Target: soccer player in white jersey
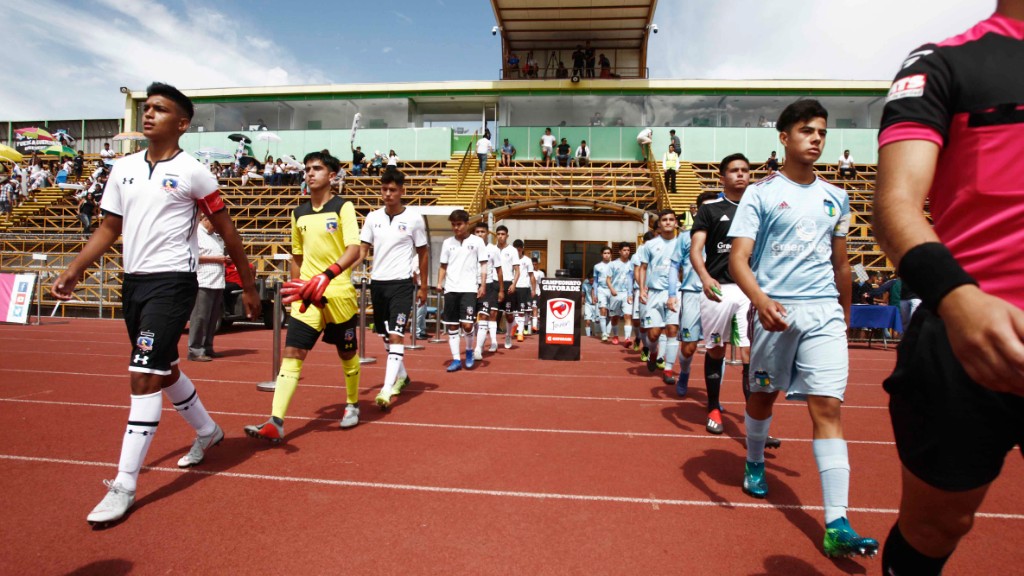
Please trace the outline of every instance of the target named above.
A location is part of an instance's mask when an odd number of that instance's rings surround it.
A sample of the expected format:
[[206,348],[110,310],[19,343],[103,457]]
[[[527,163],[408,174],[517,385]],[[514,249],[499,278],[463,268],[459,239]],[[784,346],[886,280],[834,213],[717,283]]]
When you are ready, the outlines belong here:
[[845,241],[851,217],[847,193],[816,176],[813,167],[825,146],[827,112],[817,100],[799,100],[782,111],[776,126],[787,155],[782,170],[746,189],[728,234],[733,238],[729,264],[731,275],[756,308],[751,353],[750,395],[746,404],[747,457],[742,490],[759,499],[767,496],[764,462],[764,449],[771,421],[773,404],[781,391],[789,399],[806,400],[813,425],[813,449],[823,488],[825,524],[824,552],[829,556],[872,555],[878,550],[878,541],[858,536],[847,520],[850,470],[847,448],[842,432],[840,409],[846,388],[849,362],[846,336],[851,300],[851,276]]
[[529,309],[529,305],[537,292],[537,285],[531,258],[525,254],[525,244],[521,239],[517,239],[512,244],[517,253],[519,258],[513,281],[515,292],[515,297],[518,307],[515,318],[517,331],[516,340],[523,343],[526,324],[526,315]]
[[483,358],[483,348],[487,335],[490,334],[491,343],[489,352],[496,352],[498,347],[496,330],[497,326],[497,315],[504,302],[504,296],[501,289],[503,282],[503,274],[500,249],[493,244],[487,243],[487,239],[489,232],[487,222],[479,222],[474,227],[473,234],[481,238],[485,245],[487,260],[487,277],[484,297],[478,301],[478,331],[475,358]]
[[600,319],[601,337],[602,342],[608,341],[611,332],[609,324],[608,309],[611,298],[610,284],[611,268],[610,270],[612,252],[610,247],[603,247],[601,253],[602,261],[594,265],[593,272],[597,295]]
[[633,299],[633,287],[634,281],[633,268],[630,262],[631,252],[631,246],[626,242],[622,242],[619,248],[619,258],[610,263],[610,274],[608,278],[608,284],[610,291],[610,297],[608,311],[610,319],[612,337],[611,340],[613,344],[619,344],[618,331],[618,319],[624,317],[626,321],[623,327],[623,339],[629,341],[632,331],[631,319],[629,315]]
[[649,372],[657,370],[659,354],[670,350],[660,350],[659,337],[664,333],[666,337],[665,348],[670,349],[677,336],[679,321],[679,302],[678,293],[669,291],[676,286],[670,284],[672,278],[678,279],[678,268],[672,268],[672,258],[676,249],[676,215],[672,209],[664,209],[658,214],[657,236],[642,245],[639,251],[641,265],[639,282],[640,288],[640,300],[645,306],[643,324],[646,329],[651,348],[646,363]]
[[[545,272],[540,268],[538,259],[534,257],[531,261],[534,271],[536,289],[530,305],[531,313],[531,331],[535,332],[539,330],[539,300],[542,287],[542,281],[545,276]],[[528,330],[527,334],[531,333]]]
[[454,236],[446,239],[441,248],[438,290],[443,293],[444,302],[442,322],[446,326],[453,359],[446,370],[453,373],[463,367],[460,350],[460,340],[464,335],[466,342],[465,365],[467,369],[474,367],[475,334],[477,302],[485,293],[488,259],[485,246],[480,237],[471,234],[468,226],[469,214],[464,210],[456,209],[449,216]]
[[410,263],[412,257],[422,279],[427,277],[429,251],[425,224],[422,216],[406,207],[403,202],[405,175],[397,170],[384,171],[380,181],[383,207],[368,214],[360,233],[361,259],[365,260],[371,247],[373,251],[373,266],[371,270],[371,299],[374,312],[373,319],[375,331],[383,338],[388,354],[383,385],[374,402],[383,410],[390,408],[394,396],[399,394],[410,381],[404,363],[404,334],[408,328],[412,306],[424,304],[427,299],[426,283],[421,283],[417,290]]
[[162,415],[161,391],[197,433],[191,450],[178,461],[178,467],[193,467],[203,461],[206,449],[222,441],[224,434],[205,409],[191,380],[179,368],[178,343],[197,295],[198,242],[196,232],[198,210],[204,212],[223,239],[231,259],[237,263],[243,286],[243,300],[248,317],[255,318],[260,314],[260,303],[242,243],[220,196],[216,179],[196,160],[179,149],[179,137],[188,130],[194,111],[191,101],[176,88],[159,82],[149,85],[142,115],[143,132],[150,142],[147,150],[124,157],[114,165],[100,205],[106,216],[78,256],[54,282],[50,293],[59,300],[69,301],[83,272],[109,249],[119,237],[123,238],[124,273],[122,294],[125,323],[133,346],[129,366],[131,394],[128,424],[123,438],[116,479],[107,482],[108,493],[86,518],[91,525],[106,525],[121,519],[135,501],[137,478]]
[[518,308],[518,304],[514,282],[519,266],[519,253],[513,246],[508,243],[509,234],[508,227],[499,224],[496,228],[496,240],[500,253],[502,272],[502,279],[501,288],[504,299],[505,341],[504,345],[506,349],[511,348],[513,335],[515,328],[515,313]]

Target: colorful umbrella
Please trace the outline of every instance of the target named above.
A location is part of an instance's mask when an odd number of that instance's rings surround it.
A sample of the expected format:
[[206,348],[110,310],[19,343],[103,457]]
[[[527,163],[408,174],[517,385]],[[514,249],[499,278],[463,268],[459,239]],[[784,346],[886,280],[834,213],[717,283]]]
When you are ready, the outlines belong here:
[[132,131],[130,132],[126,132],[120,133],[116,135],[111,139],[114,141],[121,141],[125,140],[132,141],[143,141],[147,140],[144,134],[136,131]]
[[63,157],[68,156],[74,157],[77,153],[72,148],[59,144],[55,144],[42,150],[41,153],[45,155],[51,155]]
[[1,159],[13,162],[21,162],[23,159],[23,155],[13,148],[3,144],[0,144],[0,159]]
[[67,146],[72,146],[76,143],[76,138],[72,136],[68,133],[66,129],[58,129],[53,135],[56,141]]
[[50,133],[43,129],[36,127],[26,127],[26,128],[15,129],[16,138],[21,139],[44,140],[54,141],[54,137]]

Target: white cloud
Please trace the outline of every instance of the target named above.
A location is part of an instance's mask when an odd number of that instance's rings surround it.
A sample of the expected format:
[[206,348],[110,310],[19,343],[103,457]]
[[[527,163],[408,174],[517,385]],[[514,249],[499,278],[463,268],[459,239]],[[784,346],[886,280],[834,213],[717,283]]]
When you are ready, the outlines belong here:
[[384,46],[381,51],[386,54],[392,52],[393,48],[389,46]]
[[243,31],[259,29],[213,9],[187,3],[181,15],[156,2],[122,2],[107,0],[88,6],[44,0],[11,0],[0,9],[3,21],[19,23],[7,29],[7,41],[22,54],[31,55],[28,66],[23,59],[0,59],[0,77],[25,80],[0,84],[5,119],[25,120],[118,116],[124,105],[118,86],[141,88],[157,79],[184,88],[326,83],[323,72],[306,67],[271,39],[257,37]]
[[397,17],[410,24],[414,23],[414,20],[410,17],[403,13],[396,11],[392,10],[392,13]]
[[654,18],[661,33],[651,36],[647,61],[653,78],[890,80],[907,53],[922,44],[939,41],[962,31],[991,14],[995,7],[995,1],[968,3],[952,0],[788,0],[770,3],[750,0],[720,0],[713,2],[661,2]]

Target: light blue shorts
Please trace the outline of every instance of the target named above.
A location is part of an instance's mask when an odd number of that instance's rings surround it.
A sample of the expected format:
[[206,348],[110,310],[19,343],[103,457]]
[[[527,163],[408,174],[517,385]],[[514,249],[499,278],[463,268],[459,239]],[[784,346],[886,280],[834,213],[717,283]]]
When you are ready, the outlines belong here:
[[610,298],[608,308],[608,315],[618,317],[624,316],[628,307],[630,306],[627,302],[627,294],[621,291]]
[[788,399],[803,400],[808,396],[826,396],[843,400],[848,379],[849,361],[845,321],[841,305],[835,301],[782,305],[788,310],[784,320],[790,325],[784,332],[771,332],[764,330],[755,312],[752,316],[753,337],[750,356],[750,391],[755,392],[783,391]]
[[682,310],[681,310],[678,339],[682,342],[696,342],[702,340],[701,307],[700,309],[702,293],[698,292],[682,291]]
[[597,305],[589,302],[586,302],[584,306],[584,320],[595,321],[599,320],[599,311]]
[[611,294],[608,289],[602,289],[598,288],[597,291],[598,307],[606,309],[610,308]]
[[645,305],[645,311],[642,324],[645,329],[654,328],[661,328],[667,325],[678,325],[680,315],[678,310],[674,311],[669,309],[667,303],[669,294],[667,290],[648,290],[648,297]]

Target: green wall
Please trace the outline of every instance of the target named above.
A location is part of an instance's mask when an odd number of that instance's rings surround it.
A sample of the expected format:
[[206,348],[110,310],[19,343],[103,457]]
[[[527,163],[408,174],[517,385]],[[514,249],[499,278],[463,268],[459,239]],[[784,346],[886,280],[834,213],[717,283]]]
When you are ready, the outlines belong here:
[[[766,128],[676,128],[677,134],[681,141],[683,159],[696,162],[717,162],[731,153],[742,152],[754,162],[762,162],[774,149],[783,157],[777,130]],[[574,152],[582,139],[588,140],[593,159],[641,159],[640,150],[635,141],[641,127],[551,127],[553,135],[559,139],[566,137]],[[877,163],[877,129],[845,129],[831,128],[822,157],[823,162],[834,163],[846,148],[857,162],[869,164]],[[526,160],[540,158],[540,139],[546,127],[500,127],[495,147],[500,149],[503,139],[508,138],[511,144],[517,148],[517,159]],[[670,127],[653,128],[654,149],[659,158],[668,148]]]
[[[361,146],[364,153],[371,157],[376,148],[386,155],[393,148],[402,160],[444,160],[450,158],[451,146],[451,128],[408,128],[403,129],[363,129],[358,131],[355,144]],[[275,158],[286,154],[294,155],[300,160],[306,153],[326,148],[343,161],[351,161],[350,142],[351,132],[347,130],[293,130],[275,132],[282,140],[278,142],[253,142],[252,146],[255,156],[262,161],[268,152]],[[213,147],[232,154],[237,144],[227,139],[229,132],[211,132],[197,133],[193,132],[183,135],[180,146],[191,154],[200,148]],[[259,133],[244,133],[255,140]]]

